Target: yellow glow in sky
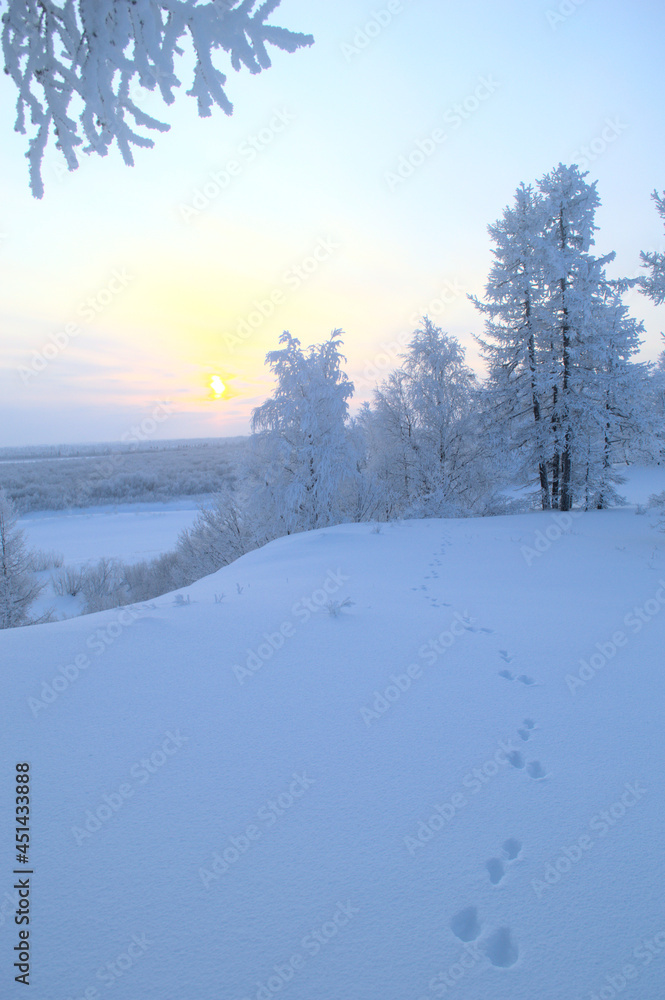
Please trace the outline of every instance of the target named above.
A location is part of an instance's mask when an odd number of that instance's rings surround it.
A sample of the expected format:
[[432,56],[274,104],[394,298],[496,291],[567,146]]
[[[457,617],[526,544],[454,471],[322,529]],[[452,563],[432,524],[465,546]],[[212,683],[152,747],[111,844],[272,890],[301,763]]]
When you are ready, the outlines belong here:
[[224,383],[219,375],[213,375],[211,379],[210,385],[215,397],[216,398],[220,398],[223,394],[226,388]]

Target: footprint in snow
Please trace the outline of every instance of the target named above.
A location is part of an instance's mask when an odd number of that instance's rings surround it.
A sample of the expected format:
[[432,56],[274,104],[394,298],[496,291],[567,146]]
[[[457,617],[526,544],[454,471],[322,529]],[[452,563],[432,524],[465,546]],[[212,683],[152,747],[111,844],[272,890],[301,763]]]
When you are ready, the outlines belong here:
[[539,761],[532,761],[527,764],[521,751],[512,751],[505,754],[509,764],[517,769],[522,770],[526,768],[526,772],[533,780],[541,780],[548,777],[542,765]]
[[502,846],[503,858],[492,858],[487,861],[485,865],[489,875],[490,882],[494,885],[500,884],[506,873],[506,864],[515,861],[519,856],[522,849],[522,844],[517,838],[509,838]]
[[461,622],[465,630],[474,633],[479,633],[492,634],[493,630],[489,628],[485,627],[478,626],[478,627],[473,624],[473,619],[466,617],[461,619]]
[[532,730],[535,728],[535,722],[531,719],[528,718],[523,720],[523,727],[517,730],[518,734],[523,741],[528,741],[531,737]]
[[517,962],[519,955],[519,948],[513,937],[510,927],[501,927],[494,932],[487,940],[484,946],[484,950],[491,963],[496,967],[503,968],[508,968],[513,966]]
[[522,844],[517,838],[510,838],[501,846],[509,861],[517,859],[522,849]]
[[[482,943],[481,947],[491,964],[498,968],[510,968],[517,962],[519,955],[519,948],[509,927],[501,927],[496,930]],[[477,940],[480,936],[482,929],[478,916],[477,906],[470,906],[463,909],[453,916],[450,922],[450,927],[453,933],[461,942],[468,943]]]
[[499,654],[503,660],[507,663],[511,662],[514,657],[508,654],[509,653],[505,650],[498,650]]
[[527,686],[532,686],[536,685],[535,679],[525,674],[517,676],[507,669],[498,670],[498,675],[510,681],[517,681]]
[[476,940],[480,934],[481,930],[481,926],[478,917],[478,909],[474,906],[470,906],[463,909],[453,916],[450,922],[450,927],[455,936],[464,942],[468,942]]
[[497,858],[492,858],[487,861],[485,866],[488,872],[490,881],[493,885],[499,884],[505,875],[505,867],[503,861]]

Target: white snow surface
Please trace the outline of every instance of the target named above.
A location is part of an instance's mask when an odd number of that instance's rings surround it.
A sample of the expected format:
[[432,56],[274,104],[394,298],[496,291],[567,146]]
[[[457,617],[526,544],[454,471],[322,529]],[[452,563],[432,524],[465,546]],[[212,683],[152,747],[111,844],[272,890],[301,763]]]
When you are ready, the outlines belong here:
[[18,522],[25,535],[26,543],[30,549],[55,550],[64,554],[64,566],[79,566],[103,557],[120,559],[129,563],[153,558],[175,547],[179,533],[193,524],[200,506],[196,500],[176,500],[170,503],[143,503],[83,508],[62,511],[41,511],[25,514]]
[[[30,760],[32,771],[31,996],[36,1000],[258,1000],[283,995],[291,1000],[421,1000],[450,995],[465,1000],[588,1000],[621,994],[627,1000],[661,1000],[665,981],[665,937],[663,821],[665,814],[665,538],[650,518],[626,509],[561,517],[539,513],[486,519],[413,521],[387,526],[349,525],[279,539],[186,589],[130,612],[125,609],[0,633],[2,664],[2,822],[0,936],[8,994],[18,927],[14,925],[12,785],[14,762]],[[321,604],[353,600],[335,616]]]

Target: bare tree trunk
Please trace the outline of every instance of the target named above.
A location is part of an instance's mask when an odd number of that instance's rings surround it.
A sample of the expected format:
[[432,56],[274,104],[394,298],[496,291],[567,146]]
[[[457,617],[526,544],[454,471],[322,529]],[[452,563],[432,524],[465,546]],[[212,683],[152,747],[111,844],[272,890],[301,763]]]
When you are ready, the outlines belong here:
[[[528,340],[528,352],[531,386],[533,414],[538,434],[541,421],[541,410],[536,388],[536,368],[534,336],[532,330]],[[541,492],[541,502],[543,511],[551,508],[546,460],[541,457],[539,464],[539,477]],[[531,306],[530,297],[527,290],[527,296],[525,306],[527,321],[529,327],[531,322]]]

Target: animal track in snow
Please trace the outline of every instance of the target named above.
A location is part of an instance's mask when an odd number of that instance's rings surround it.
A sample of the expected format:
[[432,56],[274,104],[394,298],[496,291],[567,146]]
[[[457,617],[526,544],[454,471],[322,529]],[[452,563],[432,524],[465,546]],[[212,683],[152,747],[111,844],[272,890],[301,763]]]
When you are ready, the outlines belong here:
[[[529,776],[535,780],[541,780],[547,776],[542,764],[538,761],[532,761],[527,764],[522,753],[519,751],[506,752],[506,758],[509,764],[517,769],[521,770],[525,768]],[[517,730],[523,740],[528,740],[531,733],[527,730]]]
[[486,941],[484,947],[485,953],[493,965],[500,968],[508,968],[512,966],[516,963],[519,956],[519,949],[517,944],[514,940],[510,928],[506,927],[501,927],[494,932]]
[[522,848],[521,842],[515,838],[510,838],[503,843],[502,849],[505,859],[497,858],[491,858],[484,864],[488,872],[490,881],[493,885],[500,884],[506,873],[506,862],[510,862],[514,861],[518,858]]
[[494,630],[489,628],[475,625],[473,619],[467,616],[460,619],[462,625],[464,629],[470,632],[475,633],[493,634]]
[[522,844],[517,838],[508,838],[501,847],[506,855],[507,859],[511,861],[517,859],[522,849]]
[[481,927],[478,918],[478,912],[476,907],[471,906],[463,909],[453,916],[450,922],[450,926],[453,933],[463,942],[469,942],[477,939],[481,931]]
[[514,657],[509,655],[507,651],[505,650],[498,650],[499,654],[503,660],[507,663],[511,662]]
[[528,741],[531,737],[531,731],[535,728],[535,724],[532,720],[527,718],[523,720],[523,724],[524,728],[517,729],[518,734],[523,741]]
[[492,858],[487,861],[485,866],[489,875],[490,882],[494,885],[498,884],[503,878],[505,874],[505,866],[502,860],[497,858]]
[[510,681],[518,681],[527,686],[532,686],[536,684],[536,681],[531,677],[524,674],[517,676],[507,669],[498,670],[498,675]]

